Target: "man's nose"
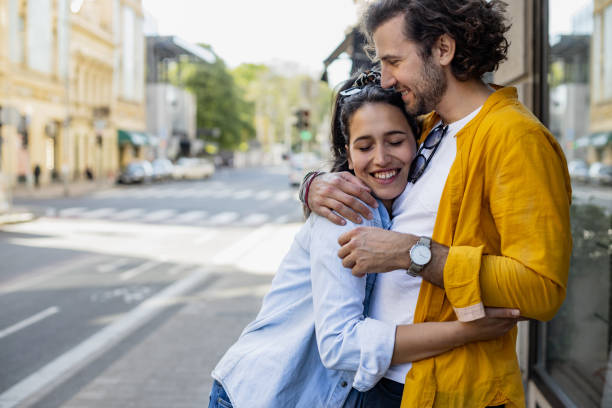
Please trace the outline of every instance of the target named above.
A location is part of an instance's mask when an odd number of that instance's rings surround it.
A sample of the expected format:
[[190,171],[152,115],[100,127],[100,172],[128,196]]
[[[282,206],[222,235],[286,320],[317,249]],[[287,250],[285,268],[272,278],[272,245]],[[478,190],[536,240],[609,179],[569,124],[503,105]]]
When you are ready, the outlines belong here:
[[381,86],[384,88],[390,88],[394,86],[395,86],[396,82],[395,78],[393,76],[389,71],[388,69],[383,66],[381,70]]

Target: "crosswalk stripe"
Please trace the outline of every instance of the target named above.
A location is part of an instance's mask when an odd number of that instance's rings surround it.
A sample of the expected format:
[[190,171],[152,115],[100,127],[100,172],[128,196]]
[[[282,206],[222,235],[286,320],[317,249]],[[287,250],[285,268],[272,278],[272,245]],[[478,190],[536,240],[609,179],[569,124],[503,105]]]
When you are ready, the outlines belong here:
[[254,197],[256,200],[264,200],[270,198],[273,194],[274,193],[270,190],[263,190],[256,194]]
[[208,221],[212,224],[223,224],[232,222],[239,218],[240,216],[238,213],[234,212],[222,212],[218,214],[217,214],[209,219]]
[[138,217],[145,213],[145,209],[141,208],[129,208],[131,209],[124,210],[117,213],[111,216],[112,219],[117,220],[126,220]]
[[176,210],[168,209],[163,209],[161,210],[155,211],[148,214],[142,217],[142,220],[147,221],[158,221],[162,220],[167,219],[173,216],[177,213]]
[[199,211],[195,210],[197,211],[190,211],[182,213],[178,215],[174,218],[174,221],[184,223],[196,221],[205,218],[208,213],[205,211]]
[[87,210],[86,208],[82,207],[70,207],[72,208],[68,208],[60,210],[59,213],[60,217],[69,217],[77,215]]
[[235,199],[244,199],[252,195],[253,193],[253,191],[249,189],[245,190],[239,191],[233,194],[232,198]]
[[259,213],[255,213],[249,215],[241,220],[241,224],[248,226],[254,225],[261,224],[265,223],[271,217],[267,214]]
[[290,199],[293,194],[293,192],[291,191],[280,191],[282,192],[278,192],[274,197],[274,200],[277,201],[284,201]]
[[107,216],[115,212],[117,210],[114,208],[106,207],[108,208],[103,208],[97,209],[82,213],[79,216],[83,218],[99,218]]

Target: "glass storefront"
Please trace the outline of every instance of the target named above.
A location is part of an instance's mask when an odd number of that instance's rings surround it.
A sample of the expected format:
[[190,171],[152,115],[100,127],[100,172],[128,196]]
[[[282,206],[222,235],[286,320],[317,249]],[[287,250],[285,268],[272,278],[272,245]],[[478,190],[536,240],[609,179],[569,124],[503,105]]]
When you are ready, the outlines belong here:
[[571,213],[573,248],[566,301],[552,322],[535,324],[533,368],[540,387],[545,391],[554,406],[599,407],[612,407],[612,363],[610,356],[612,325],[611,321],[612,185],[612,0],[586,0],[566,1],[550,0],[548,10],[548,126],[558,139],[565,152],[572,180],[573,198]]

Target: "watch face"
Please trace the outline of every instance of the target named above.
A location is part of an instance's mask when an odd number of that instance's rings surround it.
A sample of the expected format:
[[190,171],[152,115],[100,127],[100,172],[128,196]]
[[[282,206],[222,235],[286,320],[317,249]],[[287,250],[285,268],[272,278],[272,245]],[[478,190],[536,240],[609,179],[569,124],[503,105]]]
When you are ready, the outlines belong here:
[[413,262],[419,265],[425,265],[430,261],[431,257],[431,251],[426,246],[422,245],[415,245],[410,252],[410,255]]

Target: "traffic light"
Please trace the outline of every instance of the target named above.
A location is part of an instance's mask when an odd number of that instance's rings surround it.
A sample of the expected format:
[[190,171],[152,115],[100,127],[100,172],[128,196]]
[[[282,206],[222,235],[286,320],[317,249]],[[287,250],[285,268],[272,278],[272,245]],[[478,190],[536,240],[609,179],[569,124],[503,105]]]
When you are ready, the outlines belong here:
[[295,126],[296,126],[298,130],[305,130],[310,128],[310,117],[309,119],[310,114],[309,110],[305,109],[300,109],[296,111],[296,122]]

